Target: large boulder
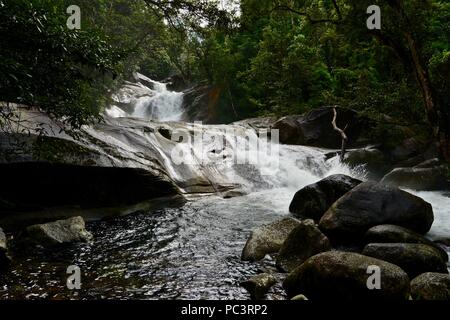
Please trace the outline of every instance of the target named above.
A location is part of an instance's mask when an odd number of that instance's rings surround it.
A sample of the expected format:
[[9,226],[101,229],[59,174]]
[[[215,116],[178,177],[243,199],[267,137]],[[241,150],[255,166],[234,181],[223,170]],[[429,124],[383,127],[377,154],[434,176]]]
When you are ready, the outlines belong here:
[[6,235],[0,227],[0,269],[2,269],[8,265],[10,261],[10,259],[8,255],[8,251]]
[[236,110],[235,110],[233,105],[226,102],[223,98],[224,94],[227,94],[219,86],[204,84],[200,84],[184,91],[182,107],[184,111],[182,119],[188,122],[201,121],[205,124],[216,124],[229,123],[237,120]]
[[278,252],[284,242],[292,230],[300,224],[299,220],[292,218],[286,218],[258,228],[253,231],[246,243],[241,256],[241,259],[245,261],[257,261],[263,259],[268,254],[274,253]]
[[[280,143],[284,144],[299,145],[305,145],[332,148],[340,148],[341,144],[341,137],[333,128],[332,124],[333,116],[333,107],[322,107],[313,110],[304,115],[294,115],[281,118],[274,124],[273,129],[279,129]],[[360,119],[355,111],[337,107],[337,125],[341,128],[347,127],[346,132],[349,138],[348,145],[349,147],[358,139],[363,127],[363,121]]]
[[424,244],[394,243],[373,243],[366,246],[363,251],[362,254],[392,263],[399,266],[409,275],[411,279],[423,273],[430,272],[447,273],[447,269],[446,260],[443,259],[439,251],[434,248]]
[[54,222],[43,224],[33,225],[26,228],[22,236],[22,241],[24,242],[36,244],[47,247],[58,245],[75,243],[80,242],[87,242],[93,239],[92,234],[85,229],[85,223],[82,217],[74,217],[64,220],[59,220]]
[[[312,257],[291,273],[284,281],[283,286],[287,293],[288,297],[292,297],[298,294],[303,294],[312,300],[396,300],[406,300],[409,294],[409,279],[406,273],[399,267],[390,263],[380,260],[354,253],[335,251],[329,251]],[[371,274],[369,272],[374,266],[378,267],[381,273],[380,282],[380,289],[369,289],[368,280]]]
[[411,295],[414,300],[431,300],[450,301],[450,277],[448,274],[434,273],[424,273],[411,281]]
[[438,190],[444,188],[447,183],[447,166],[437,166],[430,168],[424,167],[404,168],[396,168],[384,176],[380,183],[391,185],[417,190]]
[[241,286],[245,288],[250,294],[252,300],[259,300],[263,299],[266,294],[272,286],[276,284],[276,279],[272,274],[263,273],[258,275],[254,276],[248,280],[241,283]]
[[324,214],[334,202],[362,182],[345,175],[337,174],[328,177],[316,183],[307,186],[298,191],[294,196],[288,210],[296,216],[304,218],[310,218],[318,222]]
[[332,249],[328,238],[317,228],[312,220],[308,220],[303,222],[292,231],[282,245],[276,259],[276,264],[279,269],[286,272],[290,272],[299,266],[309,258],[319,253],[331,250]]
[[356,240],[363,237],[367,230],[377,225],[386,224],[392,224],[402,226],[422,234],[428,233],[434,220],[433,210],[431,205],[422,199],[395,187],[389,186],[374,182],[365,182],[354,188],[334,203],[328,210],[321,219],[319,225],[320,229],[327,235],[335,238]]
[[407,243],[424,244],[433,247],[438,250],[441,254],[442,258],[446,261],[448,260],[448,255],[445,250],[438,245],[432,241],[417,233],[408,229],[399,226],[391,225],[381,225],[369,229],[365,235],[365,240],[364,238],[366,244],[373,243]]
[[352,168],[362,167],[366,169],[370,177],[374,179],[378,180],[391,170],[392,166],[388,158],[382,151],[377,148],[373,147],[367,147],[365,148],[349,150],[345,153],[344,162]]

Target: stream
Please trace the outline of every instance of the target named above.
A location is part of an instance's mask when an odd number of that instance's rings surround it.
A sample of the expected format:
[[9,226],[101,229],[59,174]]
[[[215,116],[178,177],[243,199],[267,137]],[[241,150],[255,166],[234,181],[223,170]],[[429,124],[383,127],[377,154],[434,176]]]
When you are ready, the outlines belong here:
[[[274,270],[276,264],[269,257],[258,263],[243,262],[239,259],[250,230],[290,214],[288,208],[293,195],[301,188],[332,174],[342,173],[365,180],[365,173],[362,168],[350,169],[338,161],[337,157],[326,160],[326,155],[330,150],[309,147],[280,145],[277,169],[266,175],[261,165],[229,165],[225,167],[206,168],[192,165],[189,169],[193,172],[209,170],[205,175],[214,184],[216,174],[231,185],[238,185],[246,195],[225,200],[220,194],[192,196],[183,207],[162,209],[154,211],[140,211],[127,216],[87,223],[87,229],[95,236],[92,242],[55,250],[37,248],[32,251],[12,250],[14,256],[11,270],[0,278],[0,299],[213,299],[248,299],[250,295],[238,284],[253,275],[265,270]],[[141,88],[153,94],[142,96],[134,101],[134,110],[125,111],[115,105],[106,111],[108,118],[138,117],[148,121],[166,122],[181,121],[183,113],[181,109],[182,95],[168,90],[165,85],[147,78],[147,82],[156,83],[152,88]],[[429,238],[450,235],[450,196],[442,192],[415,192],[407,190],[421,197],[433,205],[435,220]],[[73,291],[67,289],[65,282],[67,278],[66,270],[69,265],[79,266],[82,274],[82,289]],[[165,155],[164,159],[167,170],[175,181],[183,179],[182,168],[176,168]],[[284,299],[283,293],[279,285],[270,290],[269,299]],[[204,130],[217,130],[227,126],[202,126]],[[276,160],[269,157],[264,165],[269,165]]]

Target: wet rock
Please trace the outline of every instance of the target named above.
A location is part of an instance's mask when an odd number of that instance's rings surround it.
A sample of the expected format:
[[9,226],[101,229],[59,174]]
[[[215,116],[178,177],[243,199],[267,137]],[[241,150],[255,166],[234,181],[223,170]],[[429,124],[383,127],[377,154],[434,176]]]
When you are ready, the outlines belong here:
[[1,227],[0,229],[0,270],[4,268],[9,265],[10,259],[8,252],[7,241],[6,236]]
[[231,190],[222,194],[222,197],[225,199],[229,199],[237,197],[241,197],[247,195],[247,193],[241,190]]
[[425,167],[403,168],[396,168],[383,177],[380,183],[391,185],[417,190],[439,190],[445,187],[447,181],[446,177],[447,169],[445,166],[440,166],[431,168]]
[[350,150],[345,154],[344,162],[348,165],[353,168],[360,166],[364,166],[365,169],[375,178],[381,178],[393,167],[389,160],[383,152],[376,148],[372,147],[368,147],[362,149]]
[[298,220],[293,218],[285,218],[283,219],[256,229],[252,232],[244,247],[242,254],[241,259],[245,261],[257,261],[262,259],[266,256],[264,255],[278,252],[279,250],[291,231],[301,223]]
[[368,230],[365,236],[365,244],[374,243],[407,243],[424,244],[433,247],[439,251],[443,259],[446,261],[448,260],[448,256],[446,251],[432,241],[417,233],[408,229],[401,227],[393,225],[381,225],[372,228]]
[[434,242],[437,243],[441,244],[445,246],[450,247],[450,238],[448,237],[439,237],[435,239]]
[[423,273],[430,272],[447,273],[447,266],[439,251],[432,247],[422,244],[386,243],[388,244],[378,243],[372,243],[365,247],[362,253],[365,255],[389,262],[399,266],[409,275],[411,279]]
[[411,281],[411,295],[414,300],[433,300],[450,301],[450,277],[448,274],[434,273],[424,273],[417,277]]
[[433,168],[438,167],[443,164],[442,163],[441,160],[437,158],[433,158],[425,161],[413,167],[416,168]]
[[247,281],[241,283],[241,286],[245,288],[250,294],[252,300],[262,300],[271,287],[277,282],[275,277],[269,274],[264,273],[255,276],[251,278]]
[[291,301],[305,301],[310,300],[304,295],[301,294],[296,296],[292,298],[291,297]]
[[197,121],[201,121],[205,124],[216,124],[229,123],[237,120],[237,119],[233,106],[228,103],[222,98],[224,93],[221,87],[213,85],[198,84],[200,85],[195,86],[184,91],[182,107],[184,111],[183,117],[185,121],[192,122]]
[[[304,115],[294,115],[281,118],[274,124],[273,129],[279,129],[280,143],[284,144],[316,146],[330,148],[340,148],[341,144],[341,138],[334,130],[331,124],[333,117],[333,107],[322,107],[311,111]],[[346,132],[349,138],[348,146],[351,146],[353,142],[357,140],[363,128],[363,122],[358,116],[356,112],[351,110],[341,108],[337,108],[338,115],[337,122],[338,126],[342,128],[347,126]]]
[[302,223],[294,229],[291,232],[281,247],[276,260],[277,267],[283,271],[290,272],[299,266],[309,258],[319,253],[331,250],[331,246],[328,239],[314,224],[312,220],[308,223]]
[[167,84],[167,88],[168,90],[180,92],[184,90],[188,87],[188,83],[187,82],[182,75],[178,74],[175,74],[163,80],[162,82]]
[[401,226],[423,234],[427,233],[430,229],[434,219],[433,211],[431,205],[422,199],[395,187],[389,186],[374,182],[366,182],[359,185],[350,191],[334,203],[328,210],[321,219],[319,225],[320,229],[328,236],[332,238],[358,240],[363,237],[367,230],[375,226],[385,224],[392,224]]
[[424,143],[420,141],[413,137],[411,137],[411,132],[407,129],[403,129],[404,131],[404,135],[409,137],[405,139],[400,143],[395,146],[392,150],[389,150],[389,156],[393,163],[397,162],[404,161],[413,157],[417,156],[422,151],[424,147]]
[[243,120],[238,121],[233,123],[234,124],[243,126],[251,129],[258,130],[267,130],[272,128],[274,124],[277,120],[277,118],[272,116],[267,116],[269,117],[264,117],[250,118]]
[[349,191],[362,182],[345,175],[338,174],[330,176],[318,182],[305,187],[296,193],[289,207],[289,211],[296,216],[306,218],[310,218],[316,221],[319,221],[323,215],[330,207],[333,203]]
[[[298,294],[303,294],[312,300],[371,300],[407,300],[409,293],[409,279],[406,273],[399,267],[390,263],[380,260],[354,253],[335,251],[329,251],[312,257],[288,275],[283,284],[283,286],[290,298]],[[379,267],[381,272],[380,282],[380,290],[370,290],[367,285],[368,281],[368,270],[374,266]]]
[[22,237],[22,241],[30,242],[36,244],[41,245],[45,247],[64,244],[68,244],[80,242],[88,242],[94,237],[85,228],[85,223],[82,217],[74,217],[64,220],[60,220],[53,222],[44,224],[40,224],[27,227]]

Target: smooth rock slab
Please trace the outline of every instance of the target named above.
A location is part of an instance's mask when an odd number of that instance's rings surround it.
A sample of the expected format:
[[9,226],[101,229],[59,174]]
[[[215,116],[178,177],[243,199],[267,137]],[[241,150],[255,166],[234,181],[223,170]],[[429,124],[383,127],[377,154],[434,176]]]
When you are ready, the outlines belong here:
[[27,227],[25,231],[24,238],[27,241],[44,246],[50,246],[81,242],[87,242],[93,239],[92,234],[85,229],[85,223],[82,217],[75,217],[65,220],[60,220],[53,222],[44,224],[40,224]]
[[356,240],[362,239],[367,230],[377,225],[388,224],[398,225],[422,234],[428,233],[434,220],[432,207],[428,202],[407,192],[403,191],[398,188],[374,182],[364,182],[350,191],[334,203],[328,210],[320,220],[319,227],[327,236],[332,237]]
[[[407,275],[400,267],[384,261],[354,253],[335,251],[329,251],[312,257],[288,275],[283,284],[283,286],[287,293],[288,297],[293,297],[299,294],[303,294],[312,300],[330,300],[334,301],[339,300],[364,300],[368,301],[379,300],[406,300],[409,295],[409,279]],[[368,269],[373,266],[376,266],[380,268],[381,275],[380,279],[381,283],[381,290],[370,290],[367,285],[369,276]]]
[[318,222],[323,215],[330,207],[333,203],[345,194],[362,182],[345,175],[338,174],[327,177],[316,183],[307,186],[298,191],[291,202],[289,209],[290,212],[299,217],[306,218],[310,218],[317,222]]
[[450,301],[450,277],[448,274],[432,273],[424,273],[417,277],[411,281],[411,295],[414,300],[441,300]]
[[251,299],[255,300],[259,300],[263,299],[265,295],[270,289],[277,282],[275,277],[269,274],[264,273],[255,276],[251,278],[247,281],[241,283],[241,286],[245,288],[251,295]]
[[423,273],[430,272],[447,273],[447,266],[439,251],[436,249],[427,245],[421,244],[390,243],[374,243],[366,246],[362,253],[367,256],[373,257],[379,259],[392,263],[400,267],[408,274],[411,279]]
[[315,226],[313,220],[308,220],[311,222],[303,222],[292,231],[282,245],[277,256],[276,264],[279,269],[285,272],[289,272],[293,270],[304,262],[310,257],[322,252],[328,251],[332,249],[328,238]]
[[258,228],[253,231],[246,243],[241,256],[241,259],[245,261],[257,261],[263,259],[268,254],[277,253],[288,236],[291,231],[300,224],[299,220],[289,217]]

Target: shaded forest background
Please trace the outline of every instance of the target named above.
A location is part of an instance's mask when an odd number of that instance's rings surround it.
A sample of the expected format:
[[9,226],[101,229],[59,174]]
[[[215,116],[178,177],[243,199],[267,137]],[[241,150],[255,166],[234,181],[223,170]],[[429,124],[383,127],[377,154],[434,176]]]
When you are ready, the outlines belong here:
[[[450,3],[446,0],[252,0],[230,1],[221,7],[218,1],[192,0],[51,0],[0,0],[0,101],[20,103],[39,107],[53,117],[62,119],[75,129],[84,124],[99,120],[102,109],[108,104],[110,95],[136,71],[158,80],[178,74],[186,85],[209,84],[220,94],[220,116],[225,123],[253,116],[299,114],[323,105],[336,105],[357,110],[377,123],[374,135],[386,136],[394,141],[395,137],[389,136],[389,125],[403,125],[426,139],[431,137],[439,143],[442,157],[450,159]],[[367,30],[367,6],[378,4],[382,11],[382,30]],[[66,27],[67,7],[73,4],[80,6],[82,15],[81,30],[70,30]],[[0,127],[6,124],[10,116],[7,109],[1,108]]]

